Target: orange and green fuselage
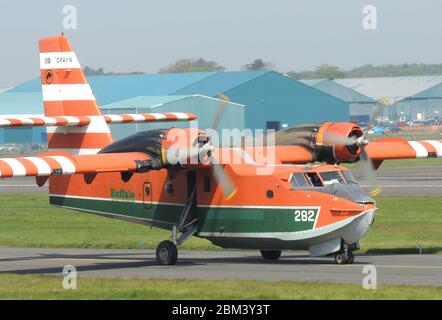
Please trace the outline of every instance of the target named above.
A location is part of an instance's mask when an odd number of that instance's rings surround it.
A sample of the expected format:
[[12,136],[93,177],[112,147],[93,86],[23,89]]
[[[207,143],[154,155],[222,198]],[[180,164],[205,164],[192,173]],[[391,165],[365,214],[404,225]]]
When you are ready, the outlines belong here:
[[[327,237],[327,231],[334,232],[351,220],[369,210],[375,209],[373,204],[360,204],[338,196],[318,191],[313,188],[298,190],[292,187],[289,178],[292,173],[305,171],[302,166],[288,165],[275,166],[272,175],[260,176],[248,172],[248,165],[231,165],[225,169],[238,190],[231,199],[226,199],[213,177],[209,168],[200,167],[177,170],[171,169],[152,170],[146,173],[135,173],[127,183],[122,180],[119,173],[99,173],[89,185],[85,181],[83,175],[57,176],[50,178],[50,203],[54,205],[138,222],[166,229],[170,229],[178,223],[188,198],[188,171],[194,171],[196,176],[196,210],[192,213],[198,222],[198,236],[206,238],[221,246],[232,247],[284,247],[297,248],[297,242],[303,247],[308,246],[310,238],[314,242]],[[313,170],[336,170],[335,166],[322,166]]]

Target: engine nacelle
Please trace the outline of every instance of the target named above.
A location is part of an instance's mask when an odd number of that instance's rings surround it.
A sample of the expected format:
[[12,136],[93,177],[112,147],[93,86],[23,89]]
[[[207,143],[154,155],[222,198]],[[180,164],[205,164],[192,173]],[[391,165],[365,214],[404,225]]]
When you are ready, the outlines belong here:
[[159,169],[163,167],[177,165],[178,162],[182,164],[187,163],[190,148],[197,148],[207,143],[209,139],[203,130],[192,128],[170,128],[168,129],[155,129],[136,133],[113,143],[100,150],[100,153],[144,152],[150,156],[153,162],[152,169]]
[[309,124],[292,127],[275,133],[275,145],[301,145],[311,150],[314,155],[315,161],[330,163],[351,162],[357,161],[361,153],[361,144],[357,142],[357,138],[361,138],[364,134],[361,128],[353,123],[336,122],[326,122],[322,124]]

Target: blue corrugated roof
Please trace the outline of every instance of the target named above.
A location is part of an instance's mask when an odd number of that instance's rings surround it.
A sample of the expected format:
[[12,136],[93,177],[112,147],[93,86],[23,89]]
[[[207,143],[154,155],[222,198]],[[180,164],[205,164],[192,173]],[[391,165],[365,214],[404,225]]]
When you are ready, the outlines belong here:
[[[105,76],[89,76],[88,80],[99,103],[103,105],[139,96],[162,95],[168,95],[175,92],[180,89],[213,75],[216,72],[197,72],[195,73],[174,73],[139,75]],[[10,90],[10,92],[41,92],[40,79],[35,79],[24,83]]]
[[167,103],[174,101],[185,99],[191,97],[191,95],[170,95],[166,96],[141,96],[130,99],[120,101],[102,106],[102,108],[116,109],[125,108],[147,108]]
[[376,101],[371,98],[360,93],[354,90],[336,82],[328,79],[308,79],[299,81],[303,83],[326,93],[330,95],[338,98],[346,102],[351,103],[373,103]]
[[173,93],[176,94],[200,94],[208,96],[215,96],[221,93],[225,92],[238,86],[249,81],[259,77],[271,71],[238,71],[236,72],[219,72],[181,89]]

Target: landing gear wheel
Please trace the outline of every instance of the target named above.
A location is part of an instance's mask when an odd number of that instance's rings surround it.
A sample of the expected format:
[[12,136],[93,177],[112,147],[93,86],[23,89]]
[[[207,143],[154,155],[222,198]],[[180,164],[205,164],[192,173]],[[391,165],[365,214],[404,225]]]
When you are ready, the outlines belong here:
[[160,243],[157,248],[156,253],[156,258],[159,265],[175,265],[177,260],[178,255],[178,251],[176,246],[172,241],[166,240]]
[[345,254],[343,253],[336,253],[335,258],[335,262],[340,265],[343,265],[347,263],[347,258]]
[[262,257],[266,260],[278,260],[281,255],[281,250],[260,250]]
[[337,252],[335,256],[335,262],[340,265],[349,264],[353,264],[354,260],[354,256],[353,253],[349,252],[348,253],[344,252]]

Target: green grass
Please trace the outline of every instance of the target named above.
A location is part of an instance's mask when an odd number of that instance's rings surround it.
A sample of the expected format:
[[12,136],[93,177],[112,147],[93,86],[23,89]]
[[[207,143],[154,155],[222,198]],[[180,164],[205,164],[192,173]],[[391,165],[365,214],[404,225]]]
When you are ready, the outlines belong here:
[[148,279],[106,279],[77,277],[77,290],[66,290],[62,288],[62,278],[54,276],[18,275],[2,274],[0,278],[0,299],[190,299],[208,299],[212,300],[225,299],[342,299],[442,299],[442,287],[418,286],[403,286],[383,285],[374,290],[364,290],[361,285],[337,284],[309,282],[296,282],[286,281],[282,282],[264,281],[240,280],[170,280]]
[[[76,248],[155,248],[161,241],[169,238],[170,233],[166,231],[141,225],[54,207],[48,204],[48,196],[43,194],[35,194],[31,195],[0,195],[0,246],[23,247],[53,247]],[[207,240],[192,238],[184,244],[183,249],[216,249]]]
[[[23,247],[53,247],[76,248],[141,248],[140,243],[144,244],[143,248],[155,248],[159,242],[169,237],[169,232],[131,223],[48,206],[47,195],[0,195],[0,246]],[[362,251],[375,252],[398,252],[417,253],[419,244],[423,246],[426,253],[442,253],[442,197],[391,197],[377,197],[378,213],[373,227],[361,243]],[[193,238],[184,244],[183,249],[197,249],[208,250],[219,249],[203,239]]]
[[388,196],[376,198],[378,209],[375,224],[366,236],[362,239],[361,243],[362,251],[370,252],[403,253],[418,253],[418,245],[422,245],[425,253],[442,253],[442,197],[438,196]]

